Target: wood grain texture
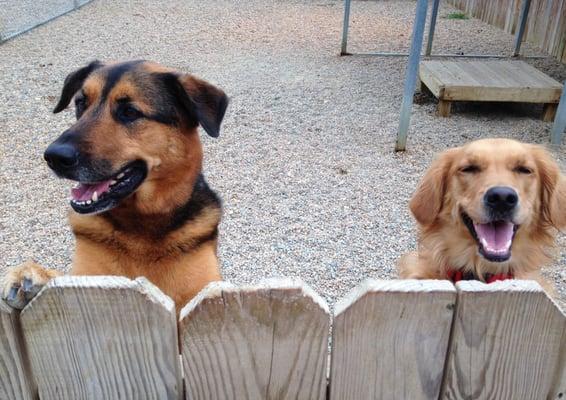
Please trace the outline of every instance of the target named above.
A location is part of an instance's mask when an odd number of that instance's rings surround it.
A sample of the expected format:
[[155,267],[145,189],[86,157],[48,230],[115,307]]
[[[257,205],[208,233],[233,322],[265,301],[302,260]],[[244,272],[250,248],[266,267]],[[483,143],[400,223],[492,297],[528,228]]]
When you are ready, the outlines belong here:
[[515,400],[558,399],[558,395],[550,397],[560,387],[564,388],[564,382],[560,382],[564,365],[564,333],[566,329],[566,318],[559,309],[547,296],[539,285],[533,281],[506,280],[488,284],[475,281],[457,282],[458,300],[443,391],[443,399],[511,399]]
[[553,122],[557,111],[558,105],[554,103],[550,103],[552,104],[546,104],[544,105],[542,114],[541,119],[546,122]]
[[27,400],[36,398],[36,388],[30,370],[25,349],[23,345],[22,334],[19,322],[19,312],[10,307],[0,299],[0,399]]
[[332,341],[332,355],[330,381],[330,400],[363,400],[376,399],[393,400],[438,399],[457,292],[451,282],[436,280],[406,280],[382,281],[368,280],[336,305]]
[[442,117],[449,117],[450,115],[451,107],[452,103],[449,101],[443,100],[439,100],[437,111],[437,114]]
[[300,281],[284,279],[266,281],[256,286],[237,287],[225,282],[212,283],[206,288],[181,311],[180,331],[187,400],[270,399],[291,399],[320,400],[325,399],[329,324],[330,318],[328,307],[320,297]]
[[562,88],[561,84],[523,61],[441,61],[434,60],[421,62],[419,77],[423,84],[430,88],[431,92],[440,100],[463,101],[491,101],[541,103],[558,103]]
[[30,303],[21,313],[22,326],[41,400],[116,399],[179,399],[182,395],[175,308],[174,302],[143,277],[132,281],[122,277],[100,277],[66,276],[53,279]]

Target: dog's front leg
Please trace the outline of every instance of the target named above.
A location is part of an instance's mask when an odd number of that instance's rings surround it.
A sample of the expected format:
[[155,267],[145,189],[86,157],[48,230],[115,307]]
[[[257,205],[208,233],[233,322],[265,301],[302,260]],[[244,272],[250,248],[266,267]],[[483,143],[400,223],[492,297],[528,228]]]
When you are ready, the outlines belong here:
[[18,309],[23,309],[41,289],[45,284],[55,277],[63,274],[58,271],[44,268],[33,261],[27,261],[19,266],[9,269],[2,281],[2,298],[11,306]]

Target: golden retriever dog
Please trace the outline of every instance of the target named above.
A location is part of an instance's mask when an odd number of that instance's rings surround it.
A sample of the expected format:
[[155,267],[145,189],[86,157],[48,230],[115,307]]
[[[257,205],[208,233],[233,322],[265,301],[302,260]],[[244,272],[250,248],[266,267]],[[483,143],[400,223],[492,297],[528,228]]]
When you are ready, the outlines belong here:
[[[121,275],[129,278],[146,277],[176,302],[177,311],[211,281],[221,280],[217,257],[217,238],[221,212],[220,200],[207,184],[202,174],[203,152],[197,129],[199,125],[211,136],[217,137],[228,102],[225,92],[198,78],[146,61],[107,63],[95,61],[72,73],[66,78],[55,113],[64,110],[74,98],[77,121],[46,149],[44,157],[49,167],[60,177],[73,181],[76,185],[71,191],[69,219],[76,242],[71,275]],[[52,278],[61,273],[30,262],[8,270],[3,283],[3,296],[13,307],[22,308]]]
[[401,278],[462,280],[475,279],[486,282],[505,279],[530,279],[538,281],[551,294],[554,288],[541,276],[540,269],[552,260],[552,252],[557,231],[566,227],[566,180],[556,163],[544,149],[538,146],[505,139],[486,139],[472,142],[462,147],[447,150],[435,160],[420,182],[410,202],[410,208],[419,226],[418,251],[404,255],[399,261],[399,273]]

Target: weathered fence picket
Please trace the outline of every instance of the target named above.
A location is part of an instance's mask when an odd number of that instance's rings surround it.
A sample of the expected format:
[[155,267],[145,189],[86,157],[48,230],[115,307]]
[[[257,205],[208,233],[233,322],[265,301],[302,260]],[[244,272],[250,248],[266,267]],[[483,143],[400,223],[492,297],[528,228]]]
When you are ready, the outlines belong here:
[[282,279],[265,281],[255,286],[237,286],[224,282],[212,283],[182,309],[178,322],[173,301],[142,277],[133,281],[122,277],[66,277],[55,278],[20,314],[0,301],[0,399],[44,400],[115,399],[160,399],[185,400],[246,399],[258,400],[309,399],[325,400],[328,392],[330,400],[467,399],[560,400],[566,398],[566,316],[535,282],[514,280],[485,284],[474,281],[459,282],[456,287],[447,281],[423,281],[409,280],[367,281],[337,303],[333,319],[330,376],[328,362],[329,327],[332,318],[323,299],[299,280]]
[[260,285],[240,288],[226,283],[215,283],[210,285],[195,299],[182,310],[180,325],[187,400],[262,399],[285,399],[324,400],[326,393],[326,367],[328,356],[328,339],[330,316],[326,303],[314,292],[299,281],[285,280],[268,280]]
[[566,318],[535,281],[506,280],[489,284],[473,281],[464,281],[457,283],[458,299],[447,366],[443,399],[528,399],[532,400],[557,399],[564,397],[565,382],[559,380],[563,373],[565,353],[564,340],[566,329]]
[[424,281],[412,280],[400,281],[370,280],[361,285],[336,305],[332,339],[332,356],[330,382],[330,399],[336,400],[353,399],[438,399],[456,297],[454,286],[447,281]]
[[0,399],[25,400],[30,400],[35,398],[35,386],[30,371],[29,365],[22,341],[22,335],[19,323],[19,312],[10,307],[0,299]]
[[173,301],[144,278],[133,280],[121,277],[79,277],[66,276],[53,279],[21,313],[21,325],[41,400],[118,399],[180,399],[182,395],[182,384],[178,354],[178,343],[175,307]]

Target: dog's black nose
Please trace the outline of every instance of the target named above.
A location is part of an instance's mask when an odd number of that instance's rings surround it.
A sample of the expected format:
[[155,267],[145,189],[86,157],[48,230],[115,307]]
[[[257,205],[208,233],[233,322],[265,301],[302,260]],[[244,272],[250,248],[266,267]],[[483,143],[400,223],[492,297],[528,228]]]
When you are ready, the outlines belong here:
[[79,161],[78,152],[74,146],[69,144],[59,144],[55,142],[49,145],[44,154],[44,158],[47,162],[50,168],[56,171],[61,172],[66,171],[77,166]]
[[510,211],[514,209],[518,203],[519,198],[517,192],[513,189],[509,187],[497,186],[489,189],[484,196],[484,202],[487,207],[495,211],[500,212],[506,212]]

